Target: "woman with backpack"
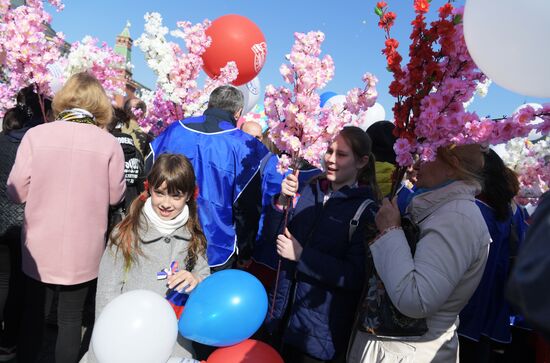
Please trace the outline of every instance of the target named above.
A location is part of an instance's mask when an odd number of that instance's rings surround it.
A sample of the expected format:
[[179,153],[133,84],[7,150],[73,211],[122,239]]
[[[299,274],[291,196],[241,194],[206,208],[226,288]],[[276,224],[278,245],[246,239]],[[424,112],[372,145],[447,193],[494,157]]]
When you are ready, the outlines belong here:
[[[298,197],[298,176],[291,174],[282,181],[281,194],[274,197],[274,205],[266,220],[276,241],[277,252],[283,261],[273,292],[275,298],[270,298],[270,308],[266,322],[267,331],[282,341],[281,352],[284,360],[288,362],[344,362],[346,349],[356,307],[364,280],[364,269],[365,251],[363,242],[366,225],[374,223],[374,216],[377,210],[378,188],[375,180],[374,159],[371,150],[371,140],[365,132],[356,127],[345,127],[330,146],[324,156],[326,171],[322,176],[315,178],[305,186]],[[282,231],[283,217],[283,207],[291,201],[287,228]]]

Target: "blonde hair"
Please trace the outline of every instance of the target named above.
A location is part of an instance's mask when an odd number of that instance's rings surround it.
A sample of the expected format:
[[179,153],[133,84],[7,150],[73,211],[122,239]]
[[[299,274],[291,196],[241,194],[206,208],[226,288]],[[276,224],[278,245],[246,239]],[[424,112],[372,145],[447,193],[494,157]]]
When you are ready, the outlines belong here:
[[52,106],[56,119],[60,112],[65,110],[75,108],[80,108],[88,111],[95,117],[96,121],[99,126],[105,126],[111,122],[112,118],[112,105],[104,89],[98,80],[92,74],[85,72],[81,72],[70,77],[61,90],[57,92],[53,99]]
[[483,180],[482,173],[484,165],[484,157],[480,145],[475,144],[450,147],[443,147],[438,149],[437,156],[445,163],[450,166],[455,173],[455,178],[464,181],[476,182],[482,184]]

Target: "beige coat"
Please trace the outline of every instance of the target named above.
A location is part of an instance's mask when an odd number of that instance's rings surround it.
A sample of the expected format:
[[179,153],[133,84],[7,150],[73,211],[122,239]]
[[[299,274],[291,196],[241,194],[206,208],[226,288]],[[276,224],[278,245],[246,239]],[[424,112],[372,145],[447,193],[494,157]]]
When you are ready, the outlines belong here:
[[370,246],[376,268],[393,303],[403,314],[415,318],[426,318],[429,330],[423,337],[383,338],[358,332],[348,358],[349,362],[451,362],[458,361],[458,341],[456,330],[458,323],[458,315],[475,290],[482,276],[488,254],[491,238],[479,208],[475,205],[474,197],[479,191],[479,185],[456,181],[444,187],[419,195],[413,199],[408,209],[414,221],[421,221],[420,225],[421,235],[413,258],[402,230],[398,229],[390,231],[382,236]]

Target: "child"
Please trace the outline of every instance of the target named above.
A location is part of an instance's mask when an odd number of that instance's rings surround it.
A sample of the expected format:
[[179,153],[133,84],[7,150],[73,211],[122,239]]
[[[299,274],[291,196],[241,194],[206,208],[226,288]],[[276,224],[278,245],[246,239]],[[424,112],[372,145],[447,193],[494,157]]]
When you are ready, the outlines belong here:
[[[197,213],[195,175],[191,164],[185,156],[172,154],[162,154],[156,160],[147,178],[144,192],[133,201],[127,215],[111,234],[109,243],[100,264],[96,302],[96,320],[107,304],[122,293],[137,289],[148,289],[164,296],[172,290],[190,292],[209,274],[209,268],[205,256],[206,240],[200,226]],[[192,350],[190,342],[179,336],[172,356],[192,357]],[[179,264],[179,272],[168,273],[167,280],[157,280],[157,273],[171,267],[173,261]],[[88,362],[95,362],[91,349],[88,356]]]
[[[372,154],[371,141],[368,135],[358,127],[345,127],[328,148],[324,156],[326,174],[315,178],[303,188],[296,204],[291,207],[287,228],[274,238],[277,252],[282,260],[281,269],[274,289],[275,301],[270,297],[270,305],[265,327],[275,341],[282,338],[282,357],[287,362],[344,362],[347,345],[365,274],[365,247],[363,241],[367,225],[373,225],[379,197],[378,187],[375,178],[375,159]],[[282,182],[280,195],[274,197],[274,204],[266,218],[266,234],[280,229],[283,218],[282,207],[297,196],[299,181],[297,176],[289,174]]]

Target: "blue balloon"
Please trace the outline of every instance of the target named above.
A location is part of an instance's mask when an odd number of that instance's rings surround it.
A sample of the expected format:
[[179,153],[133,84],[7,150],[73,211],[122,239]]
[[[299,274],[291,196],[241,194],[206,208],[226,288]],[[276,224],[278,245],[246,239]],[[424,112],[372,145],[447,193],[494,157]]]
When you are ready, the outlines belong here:
[[329,91],[322,93],[320,96],[320,107],[323,107],[326,102],[331,98],[337,95],[337,93],[330,91]]
[[198,285],[190,295],[178,324],[181,335],[186,338],[203,344],[220,347],[228,346],[236,344],[247,339],[256,332],[263,322],[266,316],[268,303],[266,291],[258,279],[249,273],[239,270],[230,269],[217,272],[208,277]]

